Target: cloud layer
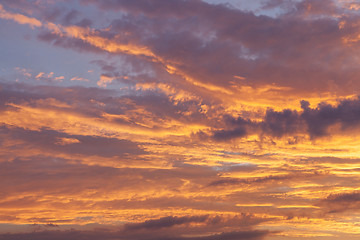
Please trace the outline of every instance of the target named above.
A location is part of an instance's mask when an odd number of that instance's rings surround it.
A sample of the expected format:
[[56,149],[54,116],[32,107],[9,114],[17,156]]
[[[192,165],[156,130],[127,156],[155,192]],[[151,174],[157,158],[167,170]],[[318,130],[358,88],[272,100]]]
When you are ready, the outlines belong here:
[[359,59],[360,5],[355,1],[318,0],[284,1],[269,0],[257,1],[174,0],[160,1],[154,0],[54,1],[0,0],[0,43],[3,49],[0,79],[0,239],[132,239],[136,240],[169,239],[188,240],[249,239],[253,240],[282,239],[359,239],[360,229],[357,224],[359,216],[359,131],[360,124]]

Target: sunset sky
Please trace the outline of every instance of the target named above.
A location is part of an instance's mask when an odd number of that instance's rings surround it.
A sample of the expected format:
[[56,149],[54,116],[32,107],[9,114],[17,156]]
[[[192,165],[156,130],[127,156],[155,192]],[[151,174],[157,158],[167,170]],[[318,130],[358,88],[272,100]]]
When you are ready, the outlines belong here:
[[0,0],[0,240],[312,240],[360,240],[360,0],[42,0]]

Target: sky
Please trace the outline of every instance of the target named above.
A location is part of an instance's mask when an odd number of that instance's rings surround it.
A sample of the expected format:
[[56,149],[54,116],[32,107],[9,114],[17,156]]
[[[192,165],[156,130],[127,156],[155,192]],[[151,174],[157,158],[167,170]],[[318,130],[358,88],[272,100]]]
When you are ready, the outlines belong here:
[[0,240],[61,240],[299,240],[360,239],[360,1],[353,0],[67,0],[0,0]]

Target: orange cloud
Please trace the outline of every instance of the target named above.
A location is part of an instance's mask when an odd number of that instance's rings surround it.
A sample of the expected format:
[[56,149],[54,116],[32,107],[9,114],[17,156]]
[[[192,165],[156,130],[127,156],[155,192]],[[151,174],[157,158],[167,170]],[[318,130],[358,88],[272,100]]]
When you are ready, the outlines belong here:
[[112,83],[113,79],[114,81],[114,78],[103,75],[102,76],[101,74],[100,79],[97,83],[97,85],[101,87],[105,87],[109,84]]
[[8,20],[12,20],[20,24],[26,24],[31,26],[32,28],[37,27],[41,27],[42,25],[42,23],[38,20],[35,18],[28,17],[24,15],[15,13],[11,13],[5,10],[1,4],[0,5],[0,18],[6,19]]

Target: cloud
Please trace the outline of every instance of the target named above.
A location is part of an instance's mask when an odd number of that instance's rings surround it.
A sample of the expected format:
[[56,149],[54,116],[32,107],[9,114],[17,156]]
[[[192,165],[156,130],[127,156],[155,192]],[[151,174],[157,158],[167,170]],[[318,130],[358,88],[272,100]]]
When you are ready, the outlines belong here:
[[42,77],[42,75],[43,77],[45,73],[43,72],[39,72],[41,73],[37,74],[35,78],[37,79]]
[[69,80],[74,81],[78,81],[89,82],[89,79],[84,78],[75,76],[76,77],[74,77]]
[[[355,67],[352,63],[346,64],[338,61],[339,58],[351,59],[355,56],[342,43],[342,38],[348,33],[339,29],[337,19],[333,18],[334,10],[330,7],[322,10],[323,18],[313,18],[291,17],[300,14],[311,4],[313,13],[318,13],[319,7],[327,4],[319,4],[312,1],[295,3],[290,15],[280,16],[276,19],[252,14],[229,8],[224,5],[213,5],[199,1],[169,1],[165,4],[160,4],[155,1],[142,1],[134,3],[130,1],[105,1],[99,2],[88,0],[82,2],[98,5],[101,9],[112,10],[120,10],[129,14],[126,19],[119,19],[113,22],[111,31],[115,34],[122,31],[128,32],[128,40],[133,41],[138,38],[145,45],[168,66],[176,69],[175,73],[181,75],[196,84],[205,83],[214,85],[218,91],[226,87],[229,93],[238,91],[232,87],[233,76],[242,75],[247,79],[241,84],[257,87],[267,84],[274,84],[278,86],[285,86],[307,94],[315,88],[321,91],[338,90],[337,85],[354,80]],[[191,24],[186,25],[186,19],[191,19]],[[320,56],[328,58],[325,63]],[[172,31],[164,31],[171,26]],[[294,94],[297,92],[289,90]],[[147,31],[142,27],[146,26]]]
[[74,138],[58,138],[58,142],[56,142],[56,144],[63,145],[78,143],[80,143],[80,141],[78,139]]
[[347,211],[357,211],[360,209],[359,205],[360,201],[360,193],[358,192],[347,192],[345,193],[331,194],[324,199],[323,199],[316,205],[323,208],[327,210],[328,213],[339,213]]
[[79,17],[80,13],[79,11],[72,9],[74,10],[72,10],[66,14],[63,20],[64,25],[71,25],[76,19],[77,18]]
[[137,145],[137,144],[127,140],[91,136],[73,135],[69,135],[64,133],[51,130],[44,130],[36,131],[26,130],[19,128],[18,129],[2,127],[0,133],[6,135],[10,138],[23,141],[29,146],[36,148],[51,150],[64,153],[75,154],[93,155],[107,157],[122,157],[130,154],[133,155],[139,155],[147,153]]
[[[89,0],[82,3],[97,5],[99,9],[118,10],[127,15],[113,20],[107,28],[98,29],[72,22],[78,14],[77,10],[68,12],[66,16],[72,19],[63,25],[47,22],[39,35],[39,39],[50,42],[57,46],[85,51],[118,55],[127,55],[136,57],[136,62],[148,62],[153,68],[167,73],[172,81],[181,83],[184,88],[208,92],[207,97],[227,99],[247,94],[246,88],[259,89],[258,97],[271,96],[274,89],[282,93],[312,96],[314,88],[323,93],[331,91],[339,95],[345,95],[358,85],[355,77],[359,72],[354,64],[356,56],[342,41],[360,30],[355,26],[347,26],[346,30],[339,29],[339,22],[351,20],[351,16],[345,15],[334,19],[332,9],[326,8],[322,18],[313,18],[291,17],[301,13],[306,8],[299,5],[311,5],[316,13],[318,6],[315,2],[299,3],[289,15],[281,15],[276,19],[264,16],[259,16],[222,5],[214,5],[199,1],[189,1],[175,0],[160,4],[155,1],[142,1],[134,3],[130,1],[104,1],[98,2]],[[242,79],[233,78],[242,75]],[[348,59],[341,62],[337,59]],[[159,75],[154,79],[162,79]]]
[[54,72],[51,72],[47,74],[43,72],[39,72],[35,77],[35,80],[49,82],[62,82],[65,78],[64,76],[60,76],[56,77],[54,76]]
[[261,125],[262,130],[267,134],[277,137],[281,137],[286,134],[287,135],[291,135],[291,134],[299,132],[300,131],[302,127],[302,123],[298,113],[295,111],[291,111],[293,110],[286,109],[281,112],[277,112],[271,109],[267,110],[267,111],[262,124]]
[[360,201],[360,193],[358,192],[355,192],[351,193],[347,193],[333,194],[329,195],[326,199],[326,201],[331,202],[343,202],[341,203],[350,202],[356,202]]
[[274,182],[279,183],[293,179],[297,179],[297,178],[301,179],[305,177],[316,177],[321,176],[324,174],[317,172],[313,173],[303,173],[280,175],[271,175],[263,177],[257,177],[244,179],[238,178],[227,178],[219,180],[214,181],[209,184],[209,186],[219,186],[247,184],[256,184],[256,183],[260,184],[264,184],[268,182]]
[[[126,224],[122,226],[105,226],[90,230],[62,230],[62,226],[53,224],[39,225],[33,226],[39,228],[35,231],[27,233],[4,234],[0,234],[0,239],[26,239],[30,238],[39,240],[44,239],[90,239],[99,239],[99,237],[105,240],[109,239],[130,240],[153,240],[157,239],[166,240],[174,239],[181,240],[216,240],[218,239],[233,240],[247,239],[252,240],[261,240],[273,233],[266,230],[252,230],[248,228],[245,230],[240,230],[242,227],[240,222],[231,223],[239,230],[233,231],[217,232],[219,223],[223,219],[218,216],[209,220],[208,216],[196,216],[178,217],[170,216],[154,220],[148,220],[144,222],[135,224]],[[200,227],[199,223],[203,225],[203,223],[208,219],[210,226]],[[197,223],[197,225],[186,225],[184,224]],[[57,229],[51,230],[54,226]]]
[[[358,82],[353,78],[358,74],[358,70],[351,60],[355,58],[352,51],[342,42],[351,32],[358,32],[355,26],[343,31],[338,26],[340,20],[346,21],[347,15],[334,20],[330,7],[324,10],[324,17],[305,19],[292,16],[301,11],[310,4],[314,10],[318,5],[314,2],[299,3],[290,15],[282,15],[276,19],[263,16],[259,16],[222,5],[214,5],[199,1],[189,1],[175,0],[160,4],[155,1],[142,1],[134,3],[130,1],[106,1],[98,2],[89,0],[82,3],[93,4],[101,9],[118,10],[128,14],[125,18],[120,17],[112,21],[108,28],[100,29],[90,28],[78,25],[66,25],[55,24],[57,31],[53,30],[54,23],[48,22],[38,38],[66,48],[73,48],[83,51],[91,51],[136,56],[138,62],[145,61],[152,63],[154,68],[160,68],[169,74],[172,80],[181,81],[186,80],[187,89],[193,88],[213,92],[212,97],[236,96],[240,92],[244,94],[244,86],[256,89],[265,89],[272,85],[278,91],[290,94],[312,94],[314,89],[324,92],[333,91],[340,95],[348,93]],[[74,18],[78,14],[75,10],[68,13],[69,17]],[[243,76],[240,83],[234,76]],[[261,93],[272,95],[270,90]],[[338,61],[338,59],[348,59],[348,62]],[[341,83],[343,88],[337,88]],[[327,61],[321,59],[326,57]]]
[[[223,118],[226,128],[219,130],[214,130],[212,136],[216,140],[227,140],[245,137],[250,134],[258,133],[260,135],[266,135],[277,138],[288,136],[306,134],[311,138],[315,138],[337,134],[342,134],[341,131],[352,129],[356,129],[360,124],[360,98],[352,99],[341,100],[336,106],[325,103],[321,103],[315,108],[311,108],[309,102],[305,101],[301,101],[302,113],[295,110],[285,109],[281,111],[274,111],[272,108],[267,110],[264,117],[261,121],[257,122],[242,118],[242,117],[235,118],[230,116],[224,116]],[[336,124],[340,124],[341,128],[340,131],[333,130],[329,132],[328,129]]]
[[196,216],[186,217],[188,216],[182,217],[178,217],[168,216],[170,217],[166,217],[155,220],[148,220],[142,223],[138,224],[129,224],[125,225],[125,230],[132,230],[132,231],[140,229],[156,229],[168,227],[171,227],[175,225],[180,225],[193,222],[204,222],[207,220],[208,216]]
[[0,5],[0,18],[5,19],[12,20],[20,24],[26,24],[31,26],[32,27],[41,27],[42,25],[42,23],[38,20],[36,18],[28,17],[24,15],[16,13],[11,13],[5,10],[1,4]]
[[315,136],[320,136],[324,135],[329,134],[327,131],[328,127],[337,123],[341,124],[342,130],[346,130],[358,126],[360,122],[360,98],[352,100],[344,100],[340,102],[337,106],[333,106],[329,104],[324,103],[318,105],[316,109],[310,109],[307,102],[302,102],[303,113],[302,114],[302,118],[306,121],[310,135]]
[[226,240],[260,240],[265,238],[269,233],[268,231],[262,231],[248,231],[228,232],[217,234],[205,236],[197,237],[184,237],[177,235],[169,236],[162,234],[150,235],[146,234],[130,235],[125,235],[120,232],[96,231],[48,231],[31,233],[15,234],[6,234],[0,235],[0,239],[10,239],[17,240],[34,239],[39,240],[52,239],[56,240],[65,239],[69,240],[82,239],[90,240],[95,239],[99,239],[108,240],[112,239],[127,240],[190,240],[217,240],[221,239]]
[[100,79],[97,83],[98,86],[102,87],[106,87],[108,83],[109,85],[114,79],[114,78],[103,75],[102,76],[101,74]]

